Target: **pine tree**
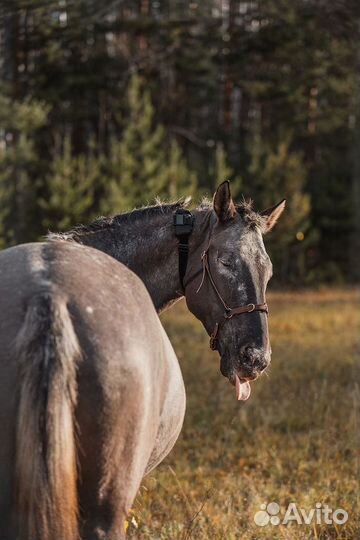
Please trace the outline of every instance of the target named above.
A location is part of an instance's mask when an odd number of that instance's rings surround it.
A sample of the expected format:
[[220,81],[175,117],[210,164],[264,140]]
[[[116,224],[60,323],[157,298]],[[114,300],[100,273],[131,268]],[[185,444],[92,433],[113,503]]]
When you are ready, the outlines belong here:
[[104,203],[104,208],[111,212],[118,212],[130,207],[140,205],[153,199],[156,195],[164,192],[166,180],[164,174],[165,148],[165,133],[162,126],[154,126],[154,111],[149,92],[145,89],[143,80],[135,74],[130,81],[128,92],[128,103],[129,115],[127,119],[127,124],[120,140],[113,140],[111,146],[111,154],[110,161],[111,165],[109,185],[107,198]]
[[39,161],[39,157],[33,139],[34,135],[45,123],[49,108],[43,103],[32,100],[26,100],[22,103],[10,100],[6,95],[0,93],[0,123],[1,127],[0,138],[0,243],[2,247],[32,239],[38,233],[36,216],[37,210],[38,180],[36,176],[36,168]]
[[195,195],[197,188],[197,176],[195,172],[189,169],[180,147],[175,139],[171,139],[170,148],[168,151],[167,160],[167,192],[166,194],[172,201],[184,196],[191,196]]
[[129,208],[152,202],[156,197],[167,198],[180,195],[186,192],[194,192],[196,185],[196,175],[189,171],[177,143],[173,140],[168,147],[164,126],[155,123],[154,110],[149,92],[145,87],[143,80],[138,76],[134,76],[130,83],[128,91],[128,100],[129,114],[124,132],[121,139],[112,141],[110,155],[110,167],[107,193],[103,205],[103,212],[117,213]]
[[[185,172],[189,165],[199,176],[201,192],[209,193],[217,182],[227,177],[242,176],[244,191],[261,198],[274,181],[272,203],[278,191],[276,175],[269,172],[280,155],[281,133],[293,132],[293,138],[286,152],[292,159],[296,153],[301,165],[283,161],[285,168],[303,169],[304,181],[301,191],[290,190],[302,208],[304,191],[311,197],[310,223],[303,242],[287,243],[291,262],[305,258],[311,231],[318,238],[312,240],[312,266],[321,270],[331,264],[337,273],[351,274],[350,235],[356,235],[351,187],[353,174],[350,148],[354,143],[354,119],[358,108],[355,61],[358,44],[358,2],[351,0],[333,2],[266,0],[259,2],[239,2],[231,0],[225,4],[206,0],[201,3],[117,2],[106,5],[98,0],[62,1],[13,0],[0,3],[0,76],[6,87],[7,105],[0,103],[0,222],[2,245],[34,239],[41,234],[44,223],[60,222],[63,203],[39,208],[39,198],[46,199],[54,189],[55,163],[61,168],[58,144],[67,134],[71,140],[71,157],[75,168],[89,168],[88,162],[105,153],[108,161],[94,191],[92,208],[77,209],[69,222],[96,211],[97,199],[105,192],[102,211],[117,211],[152,201],[155,195],[173,197],[193,189],[192,172]],[[39,128],[34,127],[31,118],[47,109],[51,111]],[[274,255],[284,250],[280,242],[272,247]],[[128,95],[129,75],[135,71],[139,74],[131,83]],[[267,175],[267,184],[262,191],[257,184]],[[88,141],[95,141],[96,148],[93,154]],[[213,153],[214,141],[223,141]],[[13,121],[25,118],[16,128]],[[301,229],[298,222],[288,226]],[[241,190],[233,184],[233,193]]]
[[310,197],[305,191],[306,171],[301,153],[291,149],[291,134],[283,134],[273,148],[259,140],[253,147],[254,156],[249,168],[251,176],[249,183],[252,187],[251,194],[254,198],[259,209],[263,209],[271,206],[283,198],[287,198],[287,205],[282,220],[282,226],[275,230],[267,239],[267,244],[272,255],[277,269],[277,277],[284,281],[301,278],[305,280],[305,263],[306,249],[315,239],[313,232],[309,229]]
[[231,190],[234,198],[238,197],[240,194],[242,183],[240,176],[235,176],[234,171],[229,165],[226,152],[223,143],[216,143],[215,158],[215,170],[213,175],[214,177],[214,190],[222,182],[225,180],[231,180]]
[[43,227],[50,229],[65,230],[77,224],[87,222],[93,218],[96,212],[94,202],[95,191],[100,182],[102,158],[96,158],[93,154],[73,156],[70,139],[67,135],[64,141],[62,154],[55,157],[52,163],[51,171],[46,182],[47,196],[39,201],[43,212]]

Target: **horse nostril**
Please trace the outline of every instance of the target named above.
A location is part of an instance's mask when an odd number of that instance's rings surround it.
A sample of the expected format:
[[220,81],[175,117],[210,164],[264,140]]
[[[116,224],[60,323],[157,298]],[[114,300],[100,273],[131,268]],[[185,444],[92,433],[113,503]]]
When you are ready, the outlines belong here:
[[258,355],[257,353],[258,351],[249,345],[244,347],[241,350],[241,358],[247,363],[253,364],[256,359],[257,359]]
[[244,346],[241,351],[241,355],[245,361],[252,363],[253,358],[254,354],[253,355],[254,349],[250,346]]
[[267,367],[269,363],[269,359],[267,355],[264,350],[254,348],[250,346],[244,346],[241,351],[241,363],[251,368],[256,370],[263,371]]

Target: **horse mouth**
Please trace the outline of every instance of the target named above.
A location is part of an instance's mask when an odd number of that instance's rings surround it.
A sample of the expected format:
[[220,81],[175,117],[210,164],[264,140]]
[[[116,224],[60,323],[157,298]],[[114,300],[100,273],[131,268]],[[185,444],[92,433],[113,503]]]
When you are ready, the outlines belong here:
[[244,401],[248,400],[251,394],[251,388],[250,383],[257,379],[259,377],[260,373],[256,371],[242,369],[236,370],[233,368],[228,371],[224,365],[225,364],[220,364],[220,370],[223,376],[225,376],[229,381],[235,388],[236,399],[239,401]]

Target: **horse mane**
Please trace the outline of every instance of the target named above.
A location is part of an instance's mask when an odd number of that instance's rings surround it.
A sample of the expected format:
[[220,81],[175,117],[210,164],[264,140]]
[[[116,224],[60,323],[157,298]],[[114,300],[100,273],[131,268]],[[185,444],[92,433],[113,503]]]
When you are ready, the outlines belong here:
[[[102,215],[89,224],[81,224],[76,226],[65,232],[49,232],[47,236],[48,240],[66,240],[79,241],[82,236],[94,233],[133,222],[135,222],[139,219],[150,218],[162,214],[173,214],[177,209],[187,207],[191,200],[190,196],[170,203],[166,203],[157,198],[155,204],[141,207],[128,212],[106,217]],[[243,198],[241,202],[234,204],[237,212],[249,228],[258,228],[262,231],[265,230],[266,219],[259,213],[254,210],[253,204],[253,200]],[[211,199],[203,198],[198,208],[200,210],[212,210],[212,203]]]
[[171,214],[180,208],[184,208],[189,205],[191,198],[187,197],[171,203],[165,203],[158,199],[154,205],[143,206],[132,210],[132,211],[112,216],[101,216],[97,218],[92,222],[88,224],[81,224],[76,226],[65,232],[49,232],[46,239],[53,240],[71,240],[75,241],[84,235],[94,233],[114,227],[126,224],[130,222],[134,222],[145,217],[151,218],[160,214]]

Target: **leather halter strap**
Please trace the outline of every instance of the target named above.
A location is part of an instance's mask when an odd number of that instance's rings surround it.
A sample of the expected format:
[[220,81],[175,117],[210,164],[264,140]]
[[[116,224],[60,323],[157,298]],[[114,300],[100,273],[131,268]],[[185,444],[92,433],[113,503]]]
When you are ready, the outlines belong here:
[[[243,314],[250,313],[257,311],[268,314],[268,306],[266,302],[259,304],[249,304],[232,308],[228,306],[221,294],[217,286],[211,273],[208,256],[209,244],[206,250],[203,252],[201,257],[202,261],[202,278],[199,286],[196,292],[198,293],[203,285],[206,276],[207,276],[217,296],[225,310],[222,322],[217,322],[213,331],[210,337],[210,347],[213,351],[218,349],[218,335],[220,327],[228,320],[235,316]],[[200,272],[196,272],[187,282],[185,286],[197,276]]]
[[194,217],[190,211],[180,208],[175,212],[174,217],[175,234],[179,241],[178,247],[179,261],[179,276],[181,285],[185,293],[186,286],[202,272],[202,278],[199,286],[196,292],[199,292],[204,282],[206,276],[207,276],[217,296],[225,310],[222,321],[216,323],[213,331],[210,337],[210,347],[213,351],[218,349],[218,336],[219,330],[224,323],[231,318],[242,314],[251,313],[256,311],[268,314],[268,307],[266,302],[259,304],[248,304],[244,306],[238,306],[233,308],[227,305],[218,288],[211,273],[209,262],[208,253],[210,246],[210,239],[207,248],[202,254],[202,268],[193,275],[184,284],[184,279],[186,274],[189,251],[188,241],[193,229]]
[[184,280],[187,268],[189,251],[189,238],[193,229],[194,218],[191,212],[183,208],[179,208],[174,214],[174,218],[175,236],[179,239],[178,248],[178,261],[179,277],[182,288],[185,292]]

